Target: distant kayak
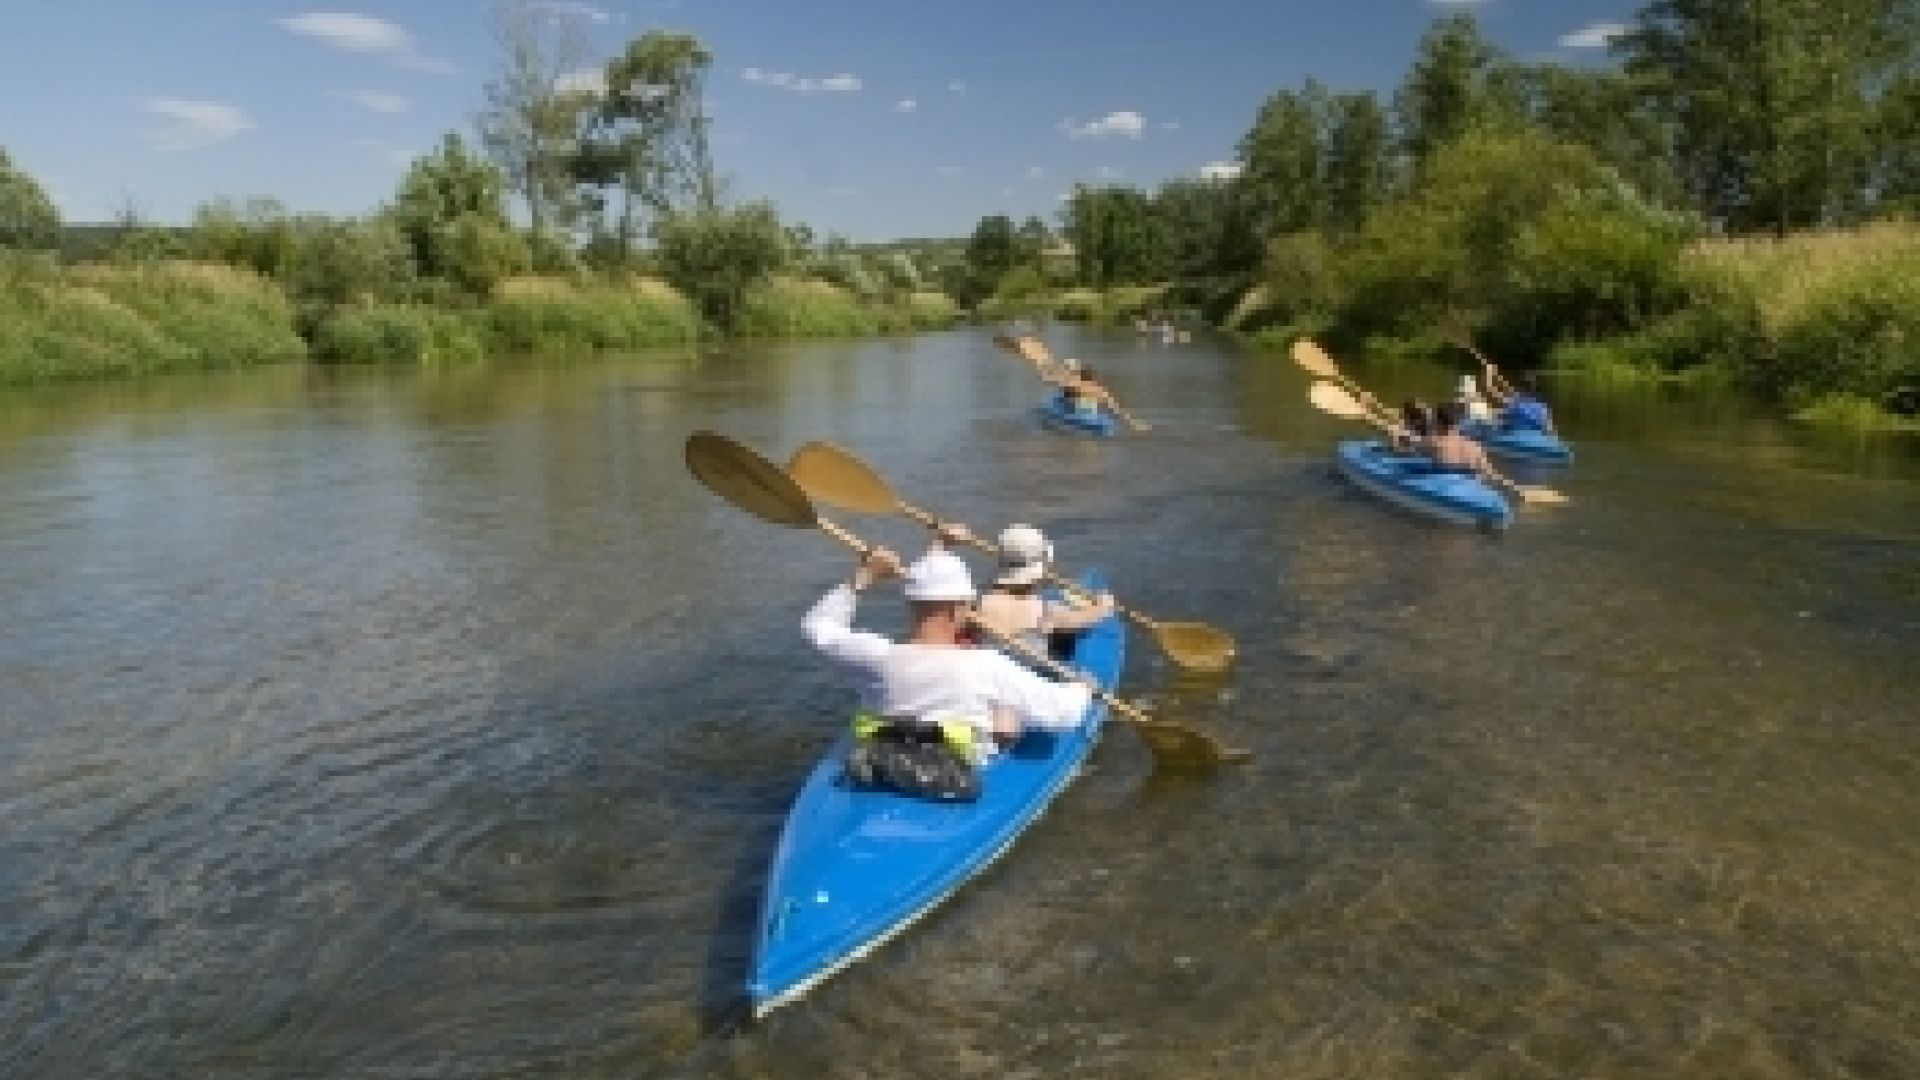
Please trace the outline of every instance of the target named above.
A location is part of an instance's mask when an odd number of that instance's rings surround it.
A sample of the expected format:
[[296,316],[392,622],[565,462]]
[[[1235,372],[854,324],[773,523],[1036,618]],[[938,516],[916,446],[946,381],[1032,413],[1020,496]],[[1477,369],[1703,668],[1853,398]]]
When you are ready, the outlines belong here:
[[1511,460],[1553,464],[1571,464],[1574,451],[1556,435],[1542,431],[1525,429],[1505,430],[1496,425],[1483,422],[1472,422],[1462,428],[1463,433],[1481,443],[1490,455]]
[[1100,436],[1112,436],[1117,432],[1118,421],[1114,416],[1101,409],[1087,410],[1078,409],[1069,404],[1065,394],[1056,394],[1036,410],[1043,424],[1062,427]]
[[1342,473],[1357,486],[1401,508],[1454,524],[1501,530],[1511,524],[1512,510],[1505,497],[1476,476],[1440,468],[1423,455],[1396,454],[1378,439],[1359,439],[1340,442],[1336,454]]

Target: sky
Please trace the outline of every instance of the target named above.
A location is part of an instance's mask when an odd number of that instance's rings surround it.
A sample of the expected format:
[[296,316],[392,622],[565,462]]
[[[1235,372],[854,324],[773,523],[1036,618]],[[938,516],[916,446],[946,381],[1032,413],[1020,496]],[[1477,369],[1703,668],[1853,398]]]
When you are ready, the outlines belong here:
[[[599,60],[650,28],[693,32],[715,56],[707,84],[716,161],[734,198],[772,198],[784,218],[859,241],[967,235],[986,213],[1056,220],[1063,194],[1077,182],[1152,185],[1226,166],[1264,98],[1314,77],[1336,90],[1373,89],[1390,96],[1433,18],[1471,9],[1490,39],[1521,59],[1605,64],[1605,38],[1633,15],[1638,0],[542,0],[555,17],[576,21]],[[68,221],[102,221],[129,207],[149,221],[186,222],[197,205],[216,197],[273,196],[298,212],[362,215],[389,199],[408,162],[451,130],[469,137],[502,54],[482,0],[6,0],[0,28],[0,147],[44,186]]]

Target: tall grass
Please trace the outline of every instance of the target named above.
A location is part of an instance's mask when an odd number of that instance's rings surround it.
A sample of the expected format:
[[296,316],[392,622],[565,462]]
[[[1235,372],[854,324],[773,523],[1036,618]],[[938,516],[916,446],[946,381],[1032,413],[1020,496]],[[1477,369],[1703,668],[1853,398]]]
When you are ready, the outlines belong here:
[[750,292],[733,328],[738,335],[749,337],[828,337],[869,335],[888,329],[904,329],[905,315],[889,314],[866,304],[848,290],[823,280],[777,276]]
[[0,259],[0,382],[24,383],[149,374],[168,370],[228,368],[306,355],[306,345],[295,331],[293,307],[279,288],[253,272],[228,267],[185,263],[159,263],[137,266],[90,265],[66,269],[27,259]]
[[499,350],[522,353],[572,353],[628,350],[691,343],[699,337],[701,319],[692,304],[671,286],[655,279],[635,277],[617,281],[576,282],[557,277],[521,277],[503,281],[496,287],[486,310],[492,342]]
[[485,311],[479,309],[447,308],[415,304],[371,303],[337,309],[320,319],[314,330],[313,352],[319,359],[349,363],[449,364],[477,361],[489,353]]

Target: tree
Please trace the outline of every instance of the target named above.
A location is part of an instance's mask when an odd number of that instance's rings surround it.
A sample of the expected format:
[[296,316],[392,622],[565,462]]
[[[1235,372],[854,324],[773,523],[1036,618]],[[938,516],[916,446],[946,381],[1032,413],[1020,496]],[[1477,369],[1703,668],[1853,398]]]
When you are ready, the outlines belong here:
[[1243,165],[1240,180],[1255,230],[1263,237],[1317,227],[1324,217],[1322,178],[1322,127],[1327,105],[1327,91],[1311,79],[1300,92],[1283,90],[1269,97],[1260,108],[1250,131],[1240,142],[1237,150]]
[[1415,61],[1396,96],[1403,150],[1417,167],[1440,147],[1462,135],[1482,113],[1485,106],[1485,79],[1500,54],[1481,37],[1477,21],[1471,14],[1462,12],[1434,21],[1418,43]]
[[1327,119],[1322,182],[1324,190],[1324,224],[1332,230],[1348,233],[1358,232],[1370,212],[1388,196],[1392,180],[1391,141],[1386,114],[1371,92],[1334,96]]
[[33,249],[50,249],[58,247],[61,223],[57,209],[36,181],[14,165],[4,149],[0,147],[0,248]]
[[583,183],[612,193],[618,209],[614,231],[623,249],[632,246],[642,234],[644,221],[685,210],[712,212],[719,206],[719,185],[711,157],[703,82],[713,57],[692,35],[650,30],[628,44],[624,52],[605,65],[605,94],[588,117],[584,137],[574,162],[574,175]]
[[1870,176],[1893,148],[1875,144],[1873,119],[1884,94],[1914,62],[1916,12],[1913,0],[1652,0],[1638,14],[1632,30],[1613,43],[1649,100],[1674,127],[1674,150],[1682,181],[1702,210],[1732,229],[1768,228],[1781,234],[1794,227],[1856,220],[1871,202]]
[[527,268],[528,250],[507,221],[502,172],[470,152],[457,134],[448,133],[436,152],[417,159],[403,178],[397,197],[387,212],[405,240],[422,276],[442,278],[475,295],[486,295],[499,279]]
[[965,274],[947,276],[949,292],[959,304],[971,307],[981,299],[994,293],[1002,277],[1021,263],[1020,243],[1013,222],[1006,215],[990,215],[980,220],[967,243],[964,255]]
[[1065,231],[1074,245],[1082,281],[1096,288],[1150,282],[1158,274],[1161,254],[1158,227],[1150,200],[1134,187],[1093,188],[1077,184],[1067,203]]
[[502,68],[485,86],[486,107],[477,121],[482,144],[505,178],[508,188],[526,202],[532,231],[539,235],[551,227],[569,225],[577,213],[572,166],[582,114],[592,105],[597,91],[576,79],[589,56],[579,20],[560,5],[530,0],[506,0],[493,10],[493,32],[503,54]]
[[698,210],[667,216],[656,224],[659,261],[667,279],[695,302],[714,325],[729,329],[735,325],[749,290],[786,264],[790,249],[787,235],[771,203],[753,202],[732,209]]

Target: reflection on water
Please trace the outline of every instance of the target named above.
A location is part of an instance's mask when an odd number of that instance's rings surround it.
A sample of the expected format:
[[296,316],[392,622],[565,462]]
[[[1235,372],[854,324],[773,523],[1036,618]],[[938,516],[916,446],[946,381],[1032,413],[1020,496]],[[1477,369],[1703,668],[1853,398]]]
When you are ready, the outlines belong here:
[[[1341,482],[1327,452],[1347,428],[1304,407],[1305,379],[1282,358],[1058,332],[1056,352],[1095,357],[1153,434],[1104,442],[1041,433],[1031,421],[1035,382],[976,333],[583,364],[501,364],[434,372],[294,369],[1,395],[0,402],[0,1076],[198,1076],[1906,1076],[1920,1074],[1920,731],[1920,447],[1777,424],[1735,402],[1562,387],[1554,395],[1580,464],[1548,479],[1577,497],[1494,538],[1406,519]],[[1258,752],[1252,764],[1211,780],[1162,775],[1123,729],[1016,852],[907,936],[757,1027],[735,1023],[759,884],[788,800],[849,698],[797,642],[797,615],[846,565],[829,542],[756,524],[686,479],[681,444],[700,427],[733,433],[777,457],[826,436],[867,456],[912,501],[987,529],[1018,519],[1047,525],[1069,565],[1104,565],[1134,607],[1231,629],[1242,659],[1228,677],[1185,676],[1136,640],[1127,691]],[[1353,368],[1388,398],[1439,395],[1450,376],[1430,367]],[[858,518],[861,533],[909,549],[922,540],[898,520]]]

